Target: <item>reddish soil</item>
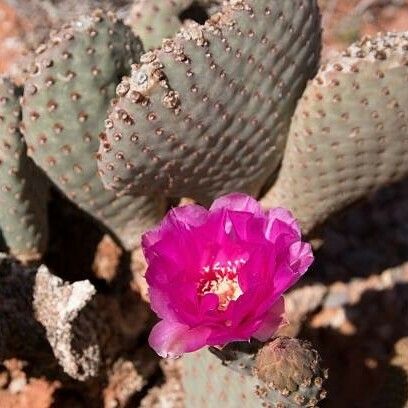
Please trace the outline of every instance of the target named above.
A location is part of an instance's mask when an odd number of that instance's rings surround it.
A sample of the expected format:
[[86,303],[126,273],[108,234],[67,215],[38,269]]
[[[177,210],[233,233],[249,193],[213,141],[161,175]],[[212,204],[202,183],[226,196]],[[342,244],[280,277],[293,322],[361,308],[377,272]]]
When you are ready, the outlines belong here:
[[370,2],[363,0],[319,0],[323,14],[324,40],[323,55],[328,56],[334,50],[341,50],[351,43],[366,35],[373,35],[378,32],[393,31],[403,31],[408,30],[408,1],[406,0],[404,5],[396,6],[397,1],[382,1],[383,4],[387,3],[389,5],[378,6],[374,6],[382,2],[373,0],[369,3],[373,5],[360,14],[361,6]]
[[44,379],[38,379],[34,378],[28,379],[24,371],[24,367],[22,362],[13,359],[4,362],[0,367],[0,406],[3,408],[48,408],[52,405],[54,392],[59,386],[58,382],[50,382]]
[[21,55],[24,49],[23,43],[20,38],[24,31],[24,27],[22,19],[19,18],[15,10],[10,7],[2,0],[0,0],[0,73],[6,72],[11,66]]

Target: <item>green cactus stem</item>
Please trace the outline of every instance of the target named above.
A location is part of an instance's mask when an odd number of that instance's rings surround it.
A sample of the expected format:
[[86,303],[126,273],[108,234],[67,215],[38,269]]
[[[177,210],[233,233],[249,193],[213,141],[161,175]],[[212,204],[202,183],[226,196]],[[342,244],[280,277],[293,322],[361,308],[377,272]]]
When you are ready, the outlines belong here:
[[408,173],[408,95],[406,91],[408,71],[408,33],[391,33],[371,38],[367,38],[351,46],[346,52],[332,59],[322,67],[316,77],[308,86],[298,105],[293,120],[281,170],[276,183],[263,200],[263,205],[268,208],[280,205],[292,209],[301,222],[305,232],[324,221],[328,216],[385,185],[403,179]]
[[122,197],[118,198],[114,193],[105,191],[97,173],[97,167],[95,158],[99,143],[98,136],[103,129],[107,110],[121,76],[132,61],[137,60],[142,50],[141,42],[131,34],[130,30],[111,13],[104,13],[98,10],[89,17],[85,16],[66,26],[59,32],[51,34],[49,42],[38,48],[35,62],[30,76],[26,82],[23,103],[24,136],[29,147],[29,154],[66,196],[110,230],[126,249],[133,249],[139,244],[141,232],[155,224],[164,212],[164,200],[152,197],[142,197],[136,198]]
[[198,1],[190,0],[136,0],[132,7],[127,23],[141,39],[144,45],[145,49],[150,50],[160,46],[164,38],[171,38],[180,30],[183,24],[182,18],[183,12],[187,12],[191,6],[196,5],[197,8],[202,8],[202,11],[210,14],[219,8],[221,0],[202,0]]
[[137,195],[159,192],[168,196],[191,197],[205,202],[224,193],[235,191],[257,193],[264,182],[277,168],[281,160],[291,116],[308,79],[314,75],[319,60],[320,42],[319,15],[316,1],[235,0],[226,2],[221,12],[214,14],[203,26],[192,22],[171,40],[164,40],[160,48],[144,55],[141,60],[142,64],[133,66],[131,76],[124,78],[118,90],[118,99],[106,123],[107,139],[101,143],[99,154],[99,170],[105,186],[109,189]]
[[183,357],[183,384],[186,395],[186,407],[201,408],[219,406],[230,408],[236,407],[249,408],[267,407],[276,408],[314,407],[327,395],[323,387],[324,382],[327,377],[327,371],[321,368],[321,361],[317,352],[311,347],[310,343],[293,338],[279,337],[264,345],[256,344],[252,345],[236,343],[219,350],[212,348],[213,354],[205,350]]
[[27,155],[25,142],[19,130],[19,124],[21,116],[21,110],[19,102],[20,91],[9,79],[0,77],[0,232],[2,244],[9,249],[10,253],[24,262],[32,261],[40,258],[46,247],[48,235],[47,214],[47,198],[48,184],[44,176]]

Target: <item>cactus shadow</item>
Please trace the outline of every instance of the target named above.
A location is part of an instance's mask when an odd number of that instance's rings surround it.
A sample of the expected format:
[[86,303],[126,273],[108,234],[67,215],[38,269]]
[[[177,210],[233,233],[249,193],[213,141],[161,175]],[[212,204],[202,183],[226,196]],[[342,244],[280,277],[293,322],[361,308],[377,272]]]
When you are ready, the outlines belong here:
[[341,212],[332,216],[318,231],[321,245],[315,252],[316,260],[308,275],[310,280],[324,283],[331,283],[337,281],[346,282],[355,277],[367,277],[374,274],[378,274],[389,268],[398,266],[408,261],[408,177],[401,182],[382,188],[366,200],[355,204]]
[[[29,270],[10,260],[1,260],[0,277],[0,325],[1,329],[0,344],[0,371],[5,379],[10,375],[18,375],[28,379],[45,379],[50,382],[58,381],[65,386],[62,390],[68,390],[73,394],[76,390],[79,395],[87,395],[78,391],[89,388],[89,384],[83,384],[70,378],[57,363],[47,337],[44,327],[37,321],[32,301],[36,285],[36,269]],[[83,405],[71,405],[79,408],[89,406],[84,401]],[[57,402],[59,390],[57,390],[54,396]],[[20,368],[18,361],[23,362]],[[59,408],[63,405],[54,405]],[[8,359],[11,363],[7,364]]]
[[328,393],[328,399],[320,406],[330,408],[350,407],[367,408],[379,408],[390,406],[397,408],[404,408],[408,400],[408,371],[402,367],[396,367],[389,363],[394,354],[393,348],[396,342],[400,339],[408,336],[408,284],[396,284],[393,288],[385,290],[367,290],[357,302],[340,307],[323,309],[317,314],[309,319],[300,336],[310,339],[319,351],[324,361],[324,366],[329,368],[329,377],[327,385]]
[[104,231],[85,213],[79,209],[65,198],[59,191],[53,189],[48,209],[49,219],[49,240],[48,249],[44,257],[43,262],[58,276],[70,282],[92,278],[92,267],[96,250],[99,243],[104,235]]
[[8,252],[8,248],[2,232],[0,229],[0,252],[6,252],[4,253]]
[[179,15],[179,19],[183,22],[187,20],[192,20],[200,24],[204,24],[205,22],[209,17],[207,10],[196,2],[193,2],[191,6],[185,10]]
[[116,277],[110,284],[95,275],[94,271],[95,255],[104,235],[108,234],[117,243],[116,239],[109,231],[105,229],[86,213],[67,200],[60,192],[55,189],[51,193],[51,198],[48,209],[49,223],[49,242],[47,251],[42,260],[50,269],[57,276],[68,282],[74,282],[88,279],[97,287],[98,291],[109,292],[115,285],[120,289],[128,288],[132,279],[131,264],[131,254],[125,251],[119,256],[119,263],[116,269]]
[[2,328],[2,334],[0,340],[0,361],[16,358],[23,360],[32,360],[34,368],[44,360],[44,356],[48,356],[53,353],[48,343],[44,340],[45,336],[45,331],[41,325],[35,319],[32,303],[25,300],[33,298],[35,282],[35,275],[34,271],[21,273],[18,266],[6,259],[1,261],[0,276],[0,325]]
[[[16,372],[24,378],[31,379],[44,379],[50,382],[58,381],[62,386],[55,391],[53,397],[55,407],[84,407],[94,408],[102,406],[101,385],[98,381],[104,381],[104,379],[92,379],[85,382],[81,382],[73,379],[66,374],[58,363],[49,342],[45,328],[37,320],[32,300],[37,286],[36,276],[37,268],[28,269],[9,259],[1,260],[0,272],[0,326],[1,330],[0,343],[0,373],[6,378]],[[10,364],[11,368],[5,365],[7,360],[14,362]],[[67,400],[73,403],[67,405]],[[18,361],[22,362],[21,368]],[[86,313],[85,309],[80,313]],[[73,331],[81,329],[73,328]]]

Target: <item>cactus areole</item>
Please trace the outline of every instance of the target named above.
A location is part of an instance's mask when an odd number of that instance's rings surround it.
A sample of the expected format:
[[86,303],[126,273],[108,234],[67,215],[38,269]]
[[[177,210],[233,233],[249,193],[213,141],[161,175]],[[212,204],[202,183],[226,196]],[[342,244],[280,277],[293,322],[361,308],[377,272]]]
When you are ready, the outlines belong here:
[[149,265],[146,276],[152,308],[161,320],[153,329],[149,339],[150,344],[160,356],[177,357],[186,352],[192,352],[207,345],[221,346],[234,341],[247,341],[253,337],[262,341],[267,340],[283,322],[284,306],[282,294],[304,274],[312,262],[313,257],[310,245],[301,241],[301,233],[296,221],[287,210],[279,208],[263,212],[258,202],[249,196],[235,193],[217,199],[209,210],[197,205],[189,205],[171,210],[158,227],[146,233],[142,240],[144,252]]

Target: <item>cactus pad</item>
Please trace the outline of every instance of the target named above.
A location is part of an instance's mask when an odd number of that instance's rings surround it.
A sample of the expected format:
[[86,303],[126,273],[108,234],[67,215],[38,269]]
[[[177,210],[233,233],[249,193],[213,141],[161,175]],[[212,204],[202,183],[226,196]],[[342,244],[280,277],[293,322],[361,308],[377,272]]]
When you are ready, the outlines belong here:
[[180,0],[176,1],[172,0],[136,0],[130,13],[130,16],[127,22],[132,28],[135,33],[139,35],[146,49],[150,49],[159,46],[163,38],[172,37],[180,28],[182,24],[179,18],[179,14],[192,3],[193,0]]
[[5,244],[13,255],[23,261],[38,259],[45,249],[48,235],[47,218],[47,195],[48,185],[45,178],[40,171],[26,154],[26,146],[22,136],[18,129],[21,113],[19,102],[19,91],[8,79],[0,78],[0,233]]
[[[183,357],[183,384],[186,396],[186,407],[192,407],[201,408],[219,406],[227,408],[259,408],[263,407],[280,408],[293,408],[301,406],[314,407],[326,394],[322,385],[328,374],[320,368],[320,359],[316,351],[311,348],[310,344],[296,339],[278,338],[263,346],[257,354],[236,353],[237,361],[231,365],[231,361],[222,362],[216,357],[205,350]],[[221,354],[225,351],[221,350],[215,353]],[[271,376],[277,383],[273,383]]]
[[270,395],[269,399],[285,406],[317,406],[318,402],[326,396],[326,392],[322,387],[324,380],[327,376],[327,372],[320,368],[320,358],[316,350],[311,347],[310,343],[293,338],[281,337],[274,340],[262,348],[256,357],[255,368],[255,372],[260,380],[265,384],[262,387],[261,394]]
[[25,85],[23,106],[24,133],[29,149],[29,153],[35,161],[64,193],[81,208],[103,223],[122,243],[127,249],[131,249],[138,244],[140,232],[155,223],[162,214],[163,208],[163,200],[146,197],[131,199],[127,197],[118,198],[111,192],[105,191],[97,173],[95,156],[99,145],[98,136],[103,129],[104,121],[109,104],[121,75],[125,72],[132,60],[140,55],[142,48],[140,41],[133,37],[129,29],[112,15],[97,11],[90,17],[83,17],[74,23],[65,26],[61,31],[51,34],[49,42],[39,47],[31,74]]
[[309,85],[298,105],[292,124],[282,167],[277,181],[263,201],[265,207],[283,206],[292,209],[307,231],[325,220],[330,214],[363,197],[386,184],[398,181],[408,174],[408,96],[407,90],[408,67],[408,33],[390,33],[352,45],[344,54],[336,57],[320,69],[316,77]]
[[182,375],[183,386],[185,393],[185,407],[206,408],[221,406],[224,408],[262,408],[262,401],[256,394],[256,388],[259,384],[255,377],[245,375],[245,373],[239,373],[221,364],[221,361],[207,350],[203,350],[189,355],[183,356],[182,361],[183,366]]
[[198,1],[190,0],[136,0],[131,10],[127,23],[141,39],[146,49],[152,49],[160,46],[163,39],[173,37],[182,26],[181,15],[185,11],[194,3],[199,3],[197,4],[210,12],[216,8],[222,0],[202,0]]
[[170,196],[186,196],[205,201],[223,193],[234,191],[257,193],[262,184],[276,169],[281,159],[291,115],[308,79],[314,75],[319,58],[320,44],[319,13],[315,0],[278,1],[274,0],[232,0],[226,3],[221,12],[215,14],[203,25],[191,23],[171,40],[164,40],[161,48],[142,56],[142,65],[133,65],[131,78],[124,78],[118,89],[119,98],[106,124],[108,139],[101,144],[99,152],[99,169],[106,188],[128,193],[145,194],[160,192]]

